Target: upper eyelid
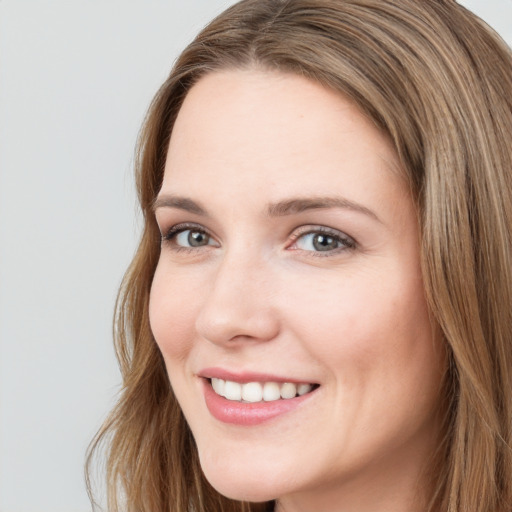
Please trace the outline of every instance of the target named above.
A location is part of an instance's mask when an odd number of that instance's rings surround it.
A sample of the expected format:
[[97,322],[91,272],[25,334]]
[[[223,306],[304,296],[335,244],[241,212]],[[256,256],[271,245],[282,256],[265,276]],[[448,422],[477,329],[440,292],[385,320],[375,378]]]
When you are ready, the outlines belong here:
[[338,229],[323,225],[308,224],[302,225],[297,227],[293,229],[292,234],[300,229],[300,235],[315,232],[329,232],[334,234],[347,235],[342,231]]
[[[326,226],[320,225],[305,225],[294,229],[290,235],[292,238],[296,239],[304,235],[314,233],[324,233],[336,236],[342,239],[347,239],[351,240],[355,245],[357,242],[353,237],[345,232],[338,229]],[[294,234],[297,230],[301,230],[295,237]],[[303,228],[303,230],[300,229]]]
[[[291,237],[298,231],[297,236],[301,236],[310,233],[321,232],[330,233],[334,235],[338,235],[343,238],[349,238],[355,241],[353,237],[338,229],[322,225],[306,224],[307,225],[298,226],[293,229],[288,236]],[[211,236],[215,237],[211,230],[201,224],[193,222],[184,222],[171,225],[169,228],[163,229],[158,225],[160,233],[164,236],[172,231],[174,233],[190,229],[196,229],[199,231],[205,232]]]
[[196,230],[205,233],[215,238],[215,236],[211,233],[212,232],[200,224],[187,222],[183,223],[174,224],[167,228],[163,229],[159,227],[160,232],[162,237],[167,237],[171,235],[174,235],[180,232],[188,230]]

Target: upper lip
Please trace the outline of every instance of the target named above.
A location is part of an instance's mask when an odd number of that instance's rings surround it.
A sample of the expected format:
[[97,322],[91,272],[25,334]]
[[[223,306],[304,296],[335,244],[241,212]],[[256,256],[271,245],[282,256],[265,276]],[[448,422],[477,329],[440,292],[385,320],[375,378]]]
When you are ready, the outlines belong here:
[[208,368],[205,368],[198,372],[197,376],[207,379],[216,378],[228,381],[231,381],[243,384],[243,383],[256,382],[297,383],[295,384],[304,383],[314,384],[314,381],[306,379],[295,378],[260,372],[247,371],[237,372],[217,367],[212,367]]

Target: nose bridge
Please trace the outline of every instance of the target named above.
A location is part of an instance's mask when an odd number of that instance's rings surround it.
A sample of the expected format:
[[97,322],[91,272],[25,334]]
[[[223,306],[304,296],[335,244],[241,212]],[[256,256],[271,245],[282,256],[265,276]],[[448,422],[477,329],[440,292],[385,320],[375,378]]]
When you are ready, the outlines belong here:
[[256,251],[251,251],[246,249],[226,251],[219,261],[212,280],[208,285],[208,290],[204,297],[200,311],[196,321],[197,330],[201,336],[217,344],[247,339],[265,341],[272,339],[277,333],[279,328],[277,315],[272,300],[273,295],[272,290],[274,283],[270,266]]

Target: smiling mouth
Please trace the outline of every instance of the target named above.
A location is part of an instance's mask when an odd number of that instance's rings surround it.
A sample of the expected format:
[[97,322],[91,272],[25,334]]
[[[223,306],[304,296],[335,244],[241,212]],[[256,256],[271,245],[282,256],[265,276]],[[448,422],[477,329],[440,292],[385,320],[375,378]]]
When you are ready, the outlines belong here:
[[292,399],[310,393],[319,387],[319,384],[305,383],[296,383],[286,382],[282,383],[274,382],[254,382],[240,383],[233,381],[216,378],[207,379],[216,394],[230,401],[245,403],[272,402]]

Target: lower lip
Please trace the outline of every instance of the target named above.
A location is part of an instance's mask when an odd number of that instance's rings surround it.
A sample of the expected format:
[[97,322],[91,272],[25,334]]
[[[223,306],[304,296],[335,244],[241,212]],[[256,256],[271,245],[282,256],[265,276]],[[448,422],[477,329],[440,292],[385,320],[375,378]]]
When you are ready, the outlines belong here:
[[210,413],[218,420],[224,423],[246,426],[251,426],[260,424],[287,413],[291,412],[301,406],[304,402],[310,398],[314,391],[307,394],[290,399],[284,399],[267,402],[248,403],[228,400],[214,392],[209,380],[203,379],[203,387],[206,405]]

